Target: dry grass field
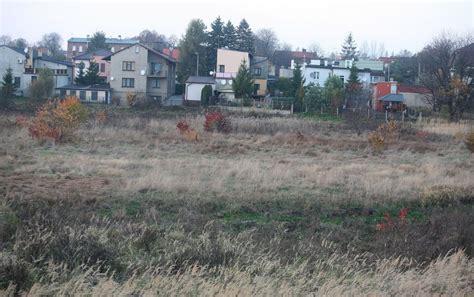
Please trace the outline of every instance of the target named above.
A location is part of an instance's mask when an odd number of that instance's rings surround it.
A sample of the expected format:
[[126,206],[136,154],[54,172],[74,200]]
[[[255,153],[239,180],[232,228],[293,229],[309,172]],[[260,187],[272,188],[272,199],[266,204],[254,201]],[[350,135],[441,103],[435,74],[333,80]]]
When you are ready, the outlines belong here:
[[[368,145],[368,133],[376,129],[377,124],[342,120],[334,122],[309,118],[229,114],[232,127],[230,133],[205,132],[203,127],[204,116],[194,111],[131,112],[109,109],[105,123],[96,122],[93,116],[82,125],[70,142],[39,141],[30,137],[27,126],[16,123],[17,114],[3,113],[0,119],[0,295],[95,295],[99,296],[242,295],[323,295],[342,296],[445,295],[468,296],[474,294],[474,157],[464,143],[465,135],[474,128],[471,123],[452,124],[435,121],[402,125],[395,137],[379,151]],[[176,128],[178,120],[185,120],[198,132],[197,142],[183,137]]]

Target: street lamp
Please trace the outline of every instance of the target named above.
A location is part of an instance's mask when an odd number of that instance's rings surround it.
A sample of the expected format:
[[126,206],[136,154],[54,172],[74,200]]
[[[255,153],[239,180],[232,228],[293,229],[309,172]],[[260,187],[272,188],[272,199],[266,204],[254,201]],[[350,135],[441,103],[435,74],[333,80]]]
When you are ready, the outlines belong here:
[[387,78],[390,83],[390,66],[393,62],[394,64],[394,61],[390,61],[392,62],[388,63],[387,67],[388,69],[388,78]]
[[197,55],[196,68],[196,76],[199,76],[199,53],[197,52],[194,53]]

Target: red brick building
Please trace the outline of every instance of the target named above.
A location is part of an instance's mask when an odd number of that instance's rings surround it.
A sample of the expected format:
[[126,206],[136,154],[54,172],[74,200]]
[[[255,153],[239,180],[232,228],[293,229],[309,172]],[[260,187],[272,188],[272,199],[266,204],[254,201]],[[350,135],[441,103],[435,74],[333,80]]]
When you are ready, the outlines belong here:
[[372,107],[377,111],[382,112],[386,110],[395,111],[403,111],[404,107],[404,95],[400,93],[399,88],[399,84],[393,81],[391,82],[379,82],[373,85],[373,102]]

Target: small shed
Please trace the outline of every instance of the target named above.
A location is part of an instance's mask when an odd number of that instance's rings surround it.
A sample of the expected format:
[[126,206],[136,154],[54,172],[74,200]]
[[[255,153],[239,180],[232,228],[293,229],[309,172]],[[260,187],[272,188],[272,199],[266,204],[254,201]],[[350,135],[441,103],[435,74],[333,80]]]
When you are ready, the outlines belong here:
[[382,97],[380,99],[382,102],[385,110],[398,111],[403,111],[404,109],[404,96],[405,95],[397,93],[399,94],[389,94]]
[[110,103],[110,88],[109,84],[80,85],[76,84],[64,85],[66,86],[57,87],[56,89],[61,99],[67,96],[74,96],[78,97],[81,101],[101,103],[108,104]]
[[203,88],[207,85],[211,85],[213,92],[215,89],[215,77],[195,76],[190,76],[185,83],[185,102],[189,104],[194,105],[200,104],[201,98],[201,93]]

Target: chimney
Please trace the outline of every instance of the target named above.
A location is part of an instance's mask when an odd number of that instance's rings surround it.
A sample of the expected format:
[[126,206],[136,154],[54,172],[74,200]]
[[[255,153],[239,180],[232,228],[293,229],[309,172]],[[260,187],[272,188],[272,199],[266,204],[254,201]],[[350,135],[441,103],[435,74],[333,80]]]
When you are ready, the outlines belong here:
[[304,48],[302,48],[302,52],[306,52],[306,49]]

